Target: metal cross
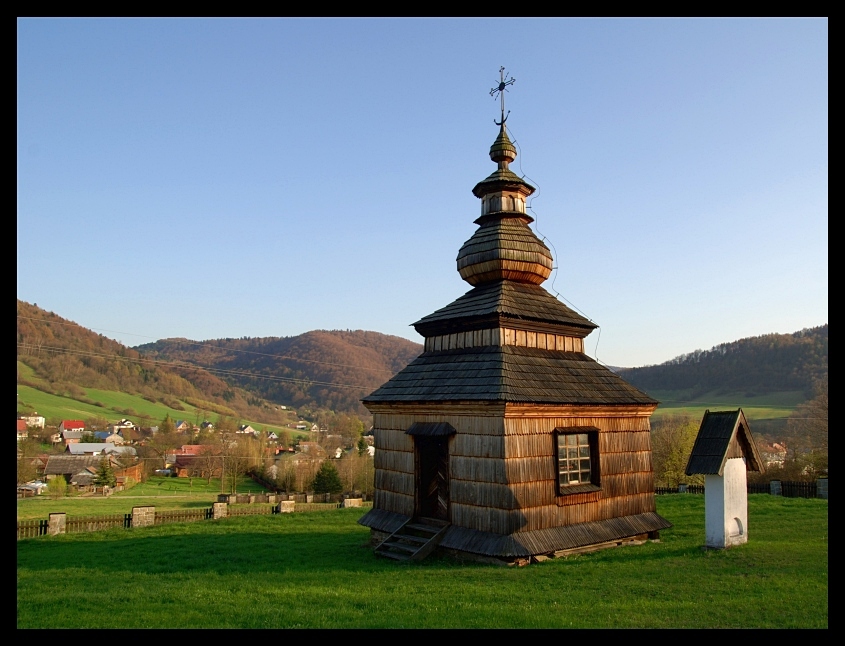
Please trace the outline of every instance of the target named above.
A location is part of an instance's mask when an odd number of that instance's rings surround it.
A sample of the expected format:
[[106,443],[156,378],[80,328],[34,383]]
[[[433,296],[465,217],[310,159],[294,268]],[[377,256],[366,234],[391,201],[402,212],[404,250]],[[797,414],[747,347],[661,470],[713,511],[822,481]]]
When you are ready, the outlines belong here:
[[501,113],[502,117],[500,122],[493,122],[497,125],[503,125],[507,117],[504,110],[504,93],[506,91],[506,86],[511,85],[515,82],[514,78],[510,77],[506,80],[504,72],[505,68],[500,66],[500,81],[498,85],[490,90],[490,94],[495,100],[497,92],[501,101]]

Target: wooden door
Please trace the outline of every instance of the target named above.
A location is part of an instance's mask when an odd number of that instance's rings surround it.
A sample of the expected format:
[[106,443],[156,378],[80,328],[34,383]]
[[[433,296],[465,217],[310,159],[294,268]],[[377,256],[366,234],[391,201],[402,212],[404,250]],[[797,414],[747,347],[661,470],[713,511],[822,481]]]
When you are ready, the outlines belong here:
[[449,522],[449,467],[448,436],[415,436],[417,485],[416,506],[417,516],[432,518]]

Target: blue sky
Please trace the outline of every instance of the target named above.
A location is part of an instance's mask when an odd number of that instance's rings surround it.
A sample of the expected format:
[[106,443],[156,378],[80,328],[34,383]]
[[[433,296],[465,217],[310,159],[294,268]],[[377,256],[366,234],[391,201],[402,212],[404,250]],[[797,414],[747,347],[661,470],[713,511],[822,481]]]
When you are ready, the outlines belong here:
[[495,168],[486,154],[497,133],[498,102],[489,95],[502,65],[516,80],[506,95],[510,132],[521,153],[511,168],[539,188],[531,203],[535,230],[553,250],[556,270],[544,286],[601,327],[587,338],[586,353],[611,366],[658,364],[681,354],[750,336],[790,332],[828,323],[828,23],[826,19],[19,19],[17,25],[17,297],[131,346],[166,337],[194,338],[289,336],[315,329],[366,329],[422,341],[410,324],[470,290],[455,270],[457,250],[474,232],[481,205],[470,189]]

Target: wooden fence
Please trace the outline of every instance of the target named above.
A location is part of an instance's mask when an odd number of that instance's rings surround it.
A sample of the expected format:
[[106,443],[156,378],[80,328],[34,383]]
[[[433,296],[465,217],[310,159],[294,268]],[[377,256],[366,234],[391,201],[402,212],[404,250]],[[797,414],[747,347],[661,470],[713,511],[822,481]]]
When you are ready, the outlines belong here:
[[655,487],[655,495],[674,494],[681,493],[700,494],[704,493],[704,485],[680,485],[682,486],[671,488],[673,487]]
[[17,539],[36,537],[46,535],[48,532],[48,520],[24,520],[17,522]]
[[[792,497],[813,498],[826,496],[819,496],[818,482],[778,481],[767,483],[747,483],[747,494],[769,494],[780,495],[784,497]],[[681,485],[677,487],[655,487],[655,494],[659,495],[684,493],[697,494],[705,494],[705,487],[701,485]]]
[[781,481],[781,495],[785,497],[816,498],[818,489],[817,482],[801,482]]
[[131,523],[132,513],[128,514],[114,514],[91,516],[68,517],[66,520],[65,533],[81,533],[97,531],[114,528],[126,528],[131,527]]
[[[157,511],[155,514],[154,525],[160,525],[178,522],[191,522],[201,520],[205,520],[213,518],[213,507],[206,508],[186,509]],[[130,519],[131,521],[131,514],[129,514]]]
[[[63,528],[59,533],[79,533],[97,531],[114,528],[132,528],[133,513],[90,516],[66,517]],[[155,511],[153,524],[158,525],[180,522],[190,522],[214,519],[214,507],[201,508]],[[256,504],[227,504],[224,517],[278,514],[282,513],[282,502],[275,504],[260,503]],[[50,520],[17,520],[17,540],[48,535],[50,531],[49,526]],[[343,502],[295,502],[293,512],[306,512],[336,510],[343,507]],[[369,508],[372,502],[361,505]]]

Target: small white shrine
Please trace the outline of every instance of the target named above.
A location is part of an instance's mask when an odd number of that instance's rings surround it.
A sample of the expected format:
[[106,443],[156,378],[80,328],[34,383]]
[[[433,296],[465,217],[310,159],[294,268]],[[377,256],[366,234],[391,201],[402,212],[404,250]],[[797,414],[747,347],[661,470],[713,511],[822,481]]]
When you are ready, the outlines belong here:
[[689,460],[686,471],[687,475],[703,474],[705,478],[705,547],[722,549],[747,542],[748,537],[747,484],[746,471],[764,471],[763,462],[751,434],[750,428],[742,410],[733,411],[705,412]]

